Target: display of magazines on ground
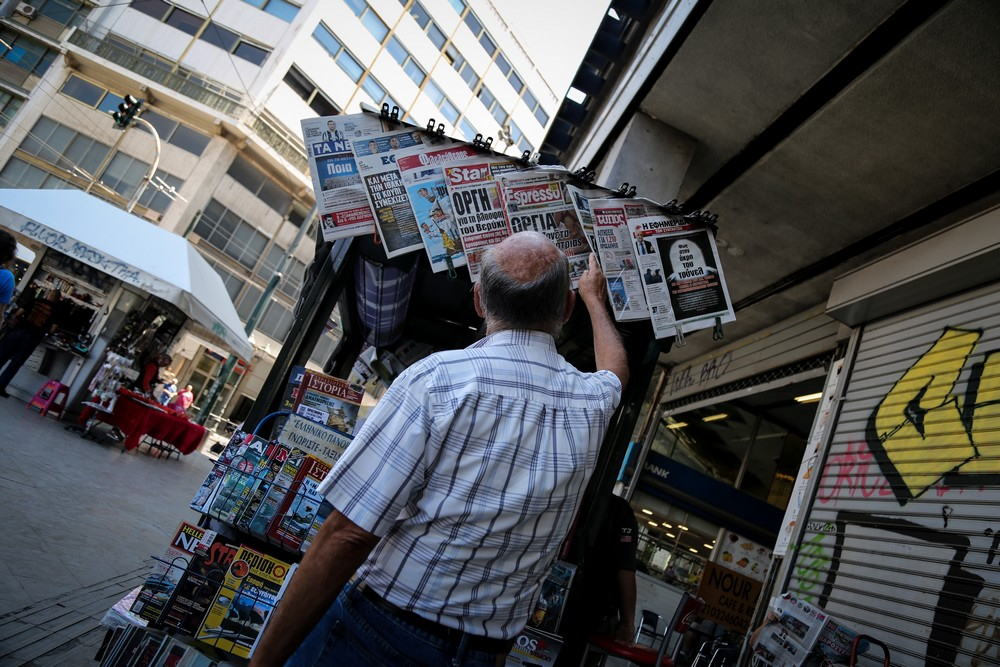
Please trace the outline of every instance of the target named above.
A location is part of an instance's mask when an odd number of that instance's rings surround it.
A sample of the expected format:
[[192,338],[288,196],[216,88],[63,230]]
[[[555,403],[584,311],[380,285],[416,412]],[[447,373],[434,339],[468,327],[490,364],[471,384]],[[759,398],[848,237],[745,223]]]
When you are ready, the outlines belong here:
[[483,252],[489,247],[500,243],[512,233],[501,198],[500,189],[500,177],[519,171],[518,165],[508,158],[483,156],[444,167],[445,179],[450,196],[457,226],[465,253],[472,282],[478,282]]
[[589,265],[590,246],[579,220],[566,186],[570,175],[563,169],[539,168],[533,170],[501,177],[501,194],[513,233],[532,231],[543,233],[565,253],[569,261],[572,288],[576,290],[580,278]]
[[667,215],[656,203],[635,198],[635,205],[624,209],[637,249],[637,262],[655,336],[664,338],[732,321],[735,317],[712,230],[693,223],[678,215]]
[[353,114],[303,119],[301,123],[304,142],[317,201],[317,209],[324,241],[332,241],[338,238],[375,232],[375,218],[356,163],[352,147],[355,142],[367,142],[369,136],[381,133],[385,130],[384,120],[375,114]]
[[626,206],[634,218],[644,217],[650,211],[644,202],[621,198],[589,199],[590,210],[592,215],[596,254],[606,277],[608,297],[617,321],[630,321],[650,318],[650,312],[646,302],[637,256],[636,244],[629,228]]
[[[849,664],[852,643],[859,634],[828,614],[821,608],[805,601],[790,593],[785,593],[772,600],[766,623],[752,645],[753,665],[763,667],[818,667]],[[869,643],[862,638],[857,649],[859,656],[868,650]]]

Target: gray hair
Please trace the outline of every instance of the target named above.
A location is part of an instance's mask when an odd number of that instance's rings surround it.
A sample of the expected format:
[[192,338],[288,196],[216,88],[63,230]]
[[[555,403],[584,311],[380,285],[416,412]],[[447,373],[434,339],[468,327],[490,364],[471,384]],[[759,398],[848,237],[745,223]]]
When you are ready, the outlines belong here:
[[514,280],[501,268],[491,248],[484,253],[480,269],[480,300],[488,320],[509,329],[527,329],[540,331],[554,335],[558,333],[564,321],[570,282],[568,261],[563,255],[561,260],[553,262],[533,280],[526,282]]

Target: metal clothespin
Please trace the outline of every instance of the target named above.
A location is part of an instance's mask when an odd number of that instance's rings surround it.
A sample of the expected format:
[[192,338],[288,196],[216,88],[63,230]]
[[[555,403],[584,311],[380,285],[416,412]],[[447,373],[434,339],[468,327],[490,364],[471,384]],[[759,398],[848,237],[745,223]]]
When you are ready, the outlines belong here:
[[493,138],[494,137],[490,136],[485,139],[484,147],[487,149],[491,149]]
[[431,118],[428,122],[426,126],[426,131],[430,133],[434,133],[435,131],[435,126],[436,122],[434,118]]
[[527,162],[530,160],[531,153],[527,150],[523,150],[521,155],[520,158],[522,161]]
[[457,272],[454,266],[451,255],[446,255],[445,259],[448,267],[448,275],[449,279],[453,279],[457,278]]
[[481,133],[477,133],[472,142],[474,147],[482,147],[484,143],[483,140],[483,136]]
[[438,136],[443,136],[445,132],[445,126],[442,122],[440,125],[439,123],[436,129],[435,132]]
[[683,333],[682,327],[680,323],[675,323],[675,347],[682,347],[686,345],[686,340]]
[[713,340],[720,341],[724,339],[724,335],[722,325],[721,317],[715,317],[715,324],[713,330]]

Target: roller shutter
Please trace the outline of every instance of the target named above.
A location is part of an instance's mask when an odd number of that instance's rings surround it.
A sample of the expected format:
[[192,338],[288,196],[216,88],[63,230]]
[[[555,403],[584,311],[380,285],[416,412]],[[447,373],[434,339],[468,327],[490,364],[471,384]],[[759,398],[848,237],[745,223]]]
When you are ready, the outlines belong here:
[[[864,326],[830,444],[789,573],[788,589],[816,602],[857,629],[885,641],[891,648],[893,665],[1000,665],[1000,331],[1000,285],[995,284]],[[878,660],[859,663],[882,665],[880,651],[872,649]]]

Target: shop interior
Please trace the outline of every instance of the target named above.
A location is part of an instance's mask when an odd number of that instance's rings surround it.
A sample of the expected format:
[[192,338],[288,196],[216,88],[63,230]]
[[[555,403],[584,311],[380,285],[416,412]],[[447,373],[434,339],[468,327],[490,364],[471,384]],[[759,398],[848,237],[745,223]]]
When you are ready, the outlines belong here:
[[[783,511],[789,499],[806,446],[823,388],[824,378],[819,376],[714,402],[704,401],[661,413],[655,424],[650,450],[680,464],[690,475],[711,478]],[[725,524],[726,508],[714,506],[711,498],[671,498],[668,490],[663,494],[638,489],[631,499],[640,529],[638,556],[647,572],[685,590],[696,590],[706,560],[726,561],[728,553],[724,545],[732,530],[741,530],[736,521]],[[718,548],[718,558],[711,558]]]

